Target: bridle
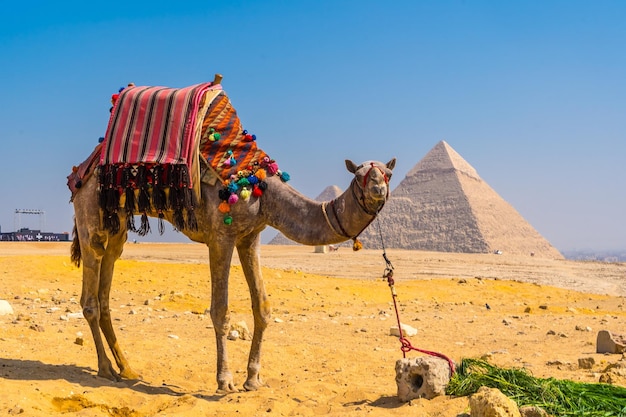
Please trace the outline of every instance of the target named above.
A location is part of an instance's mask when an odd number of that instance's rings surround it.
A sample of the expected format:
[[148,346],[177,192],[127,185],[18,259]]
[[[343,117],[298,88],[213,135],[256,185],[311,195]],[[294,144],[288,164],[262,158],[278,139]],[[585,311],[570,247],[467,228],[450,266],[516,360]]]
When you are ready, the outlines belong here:
[[[357,202],[358,207],[365,213],[372,217],[369,221],[356,235],[352,236],[347,233],[340,220],[334,200],[322,203],[322,211],[327,223],[336,234],[353,240],[353,248],[355,251],[361,249],[362,245],[357,238],[371,223],[382,209],[389,196],[389,179],[385,172],[378,166],[374,162],[370,162],[370,167],[363,178],[363,182],[361,186],[355,177],[352,181],[350,187],[353,196]],[[365,202],[365,188],[369,179],[370,175],[375,168],[383,175],[384,182],[387,186],[387,190],[385,198],[382,204],[375,211],[369,210]],[[326,208],[328,204],[331,206],[333,215],[339,230],[333,224],[330,220]],[[361,196],[358,198],[356,189],[360,190]]]

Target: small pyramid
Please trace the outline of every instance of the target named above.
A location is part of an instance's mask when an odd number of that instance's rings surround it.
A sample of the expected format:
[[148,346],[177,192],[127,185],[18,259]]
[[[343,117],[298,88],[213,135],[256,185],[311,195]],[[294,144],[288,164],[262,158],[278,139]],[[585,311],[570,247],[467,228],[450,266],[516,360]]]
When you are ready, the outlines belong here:
[[[337,185],[333,185],[325,188],[314,200],[320,202],[335,200],[334,199],[341,195],[342,191]],[[294,245],[298,244],[298,243],[288,238],[279,232],[268,244],[273,245]]]
[[492,253],[500,251],[504,253],[534,255],[546,258],[563,259],[562,255],[525,220],[514,208],[497,194],[478,174],[475,169],[443,140],[431,149],[423,159],[410,170],[406,176],[394,190],[376,222],[366,229],[359,238],[366,248],[381,248],[381,233],[386,248],[466,253]]

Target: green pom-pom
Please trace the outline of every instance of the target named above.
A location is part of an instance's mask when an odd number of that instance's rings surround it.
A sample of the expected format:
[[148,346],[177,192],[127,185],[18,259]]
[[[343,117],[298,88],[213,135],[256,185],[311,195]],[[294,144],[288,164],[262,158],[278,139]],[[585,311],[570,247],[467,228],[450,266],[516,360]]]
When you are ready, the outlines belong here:
[[233,216],[227,215],[225,216],[224,217],[224,221],[223,219],[224,224],[229,225],[231,225],[233,220],[232,217]]
[[221,136],[221,134],[216,132],[216,133],[213,134],[215,141],[216,141],[220,140]]

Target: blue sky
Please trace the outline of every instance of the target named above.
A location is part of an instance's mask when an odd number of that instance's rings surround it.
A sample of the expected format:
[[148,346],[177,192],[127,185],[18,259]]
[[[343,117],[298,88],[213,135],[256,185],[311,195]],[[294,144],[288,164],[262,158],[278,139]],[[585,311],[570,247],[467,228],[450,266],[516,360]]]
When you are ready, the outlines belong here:
[[[110,95],[129,82],[145,85],[185,86],[212,80],[214,73],[224,74],[223,85],[247,129],[258,136],[258,144],[290,174],[292,186],[314,199],[328,184],[345,188],[351,179],[343,160],[398,159],[392,187],[440,140],[445,140],[476,169],[481,177],[558,249],[626,249],[626,24],[626,1],[315,1],[61,2],[15,2],[0,15],[0,156],[0,224],[3,232],[14,230],[14,209],[38,209],[46,211],[46,231],[71,231],[73,211],[65,181],[73,165],[84,161],[106,129]],[[39,228],[38,216],[21,216],[21,227]],[[165,239],[184,240],[181,236],[167,232]],[[161,239],[155,232],[148,239]]]

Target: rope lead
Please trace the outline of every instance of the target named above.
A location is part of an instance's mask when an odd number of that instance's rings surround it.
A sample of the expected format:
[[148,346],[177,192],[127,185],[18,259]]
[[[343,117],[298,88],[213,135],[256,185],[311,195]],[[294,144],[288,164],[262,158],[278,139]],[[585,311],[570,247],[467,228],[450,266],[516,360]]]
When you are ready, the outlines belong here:
[[401,344],[401,350],[403,354],[403,358],[406,358],[406,352],[413,350],[432,356],[441,358],[447,361],[450,369],[450,378],[455,372],[455,366],[453,361],[442,353],[420,349],[412,346],[410,342],[403,334],[397,301],[397,293],[395,287],[395,282],[393,278],[393,274],[394,268],[391,262],[387,256],[384,244],[379,220],[377,218],[377,223],[383,251],[382,255],[386,263],[386,267],[382,277],[387,280],[391,293],[398,326],[399,336],[399,340]]

